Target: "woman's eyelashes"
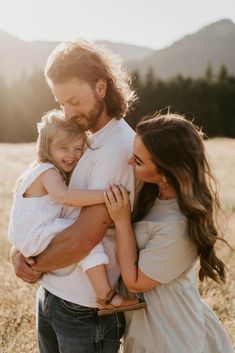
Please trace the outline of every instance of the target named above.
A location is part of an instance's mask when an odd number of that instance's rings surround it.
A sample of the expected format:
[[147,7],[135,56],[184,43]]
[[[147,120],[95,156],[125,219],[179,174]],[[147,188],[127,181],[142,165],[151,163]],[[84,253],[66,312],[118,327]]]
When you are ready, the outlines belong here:
[[136,165],[140,166],[142,164],[139,160],[135,159],[134,160]]

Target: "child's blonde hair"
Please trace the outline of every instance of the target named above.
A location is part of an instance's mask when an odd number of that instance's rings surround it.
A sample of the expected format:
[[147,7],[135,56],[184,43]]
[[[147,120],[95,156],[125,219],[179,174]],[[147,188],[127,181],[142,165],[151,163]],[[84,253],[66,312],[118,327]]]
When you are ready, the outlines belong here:
[[[66,184],[69,182],[69,175],[64,172],[56,162],[52,159],[50,152],[50,148],[51,144],[56,137],[58,140],[58,145],[62,145],[79,138],[83,139],[85,144],[89,146],[87,142],[85,133],[79,126],[76,121],[70,120],[65,120],[64,112],[61,110],[55,110],[57,109],[46,112],[43,116],[41,120],[37,125],[39,136],[38,134],[36,153],[36,158],[34,162],[30,164],[27,170],[32,169],[36,165],[40,163],[50,162],[54,164],[60,172],[65,180]],[[14,187],[13,191],[14,193],[18,190],[22,180],[23,176],[22,174],[17,180]]]
[[49,162],[54,164],[60,171],[63,176],[67,179],[66,175],[57,163],[53,159],[50,153],[50,147],[52,142],[56,139],[58,140],[57,144],[62,145],[67,143],[76,139],[84,139],[84,144],[87,143],[85,133],[74,120],[65,120],[64,112],[61,110],[55,110],[57,109],[46,112],[43,116],[41,120],[37,125],[39,136],[38,134],[36,153],[36,163],[40,163]]

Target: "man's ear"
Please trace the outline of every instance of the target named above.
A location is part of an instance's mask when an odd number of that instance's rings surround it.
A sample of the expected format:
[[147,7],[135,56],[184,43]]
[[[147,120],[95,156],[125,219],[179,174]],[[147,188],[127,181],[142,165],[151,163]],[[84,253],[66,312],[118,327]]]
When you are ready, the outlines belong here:
[[107,85],[107,81],[104,79],[99,79],[96,84],[96,89],[95,87],[96,93],[100,99],[104,99],[106,95]]

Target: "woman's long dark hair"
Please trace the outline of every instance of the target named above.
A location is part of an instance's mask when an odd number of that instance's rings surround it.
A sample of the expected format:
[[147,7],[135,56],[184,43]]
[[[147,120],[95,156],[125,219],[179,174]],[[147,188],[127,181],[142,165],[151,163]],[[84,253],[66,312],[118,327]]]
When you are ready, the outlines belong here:
[[[164,174],[169,184],[172,185],[176,193],[180,209],[187,219],[187,227],[189,236],[196,246],[200,262],[199,277],[201,281],[208,277],[218,282],[225,282],[225,265],[217,256],[215,252],[215,242],[219,239],[223,239],[219,237],[219,232],[214,220],[215,210],[219,208],[219,201],[217,196],[215,180],[211,173],[209,165],[207,160],[201,131],[191,122],[181,116],[173,114],[167,114],[145,119],[138,124],[136,130],[137,134],[141,137],[143,143],[151,155],[152,159],[159,171]],[[144,183],[138,197],[133,214],[133,221],[138,221],[144,217],[150,210],[159,192],[158,185]]]

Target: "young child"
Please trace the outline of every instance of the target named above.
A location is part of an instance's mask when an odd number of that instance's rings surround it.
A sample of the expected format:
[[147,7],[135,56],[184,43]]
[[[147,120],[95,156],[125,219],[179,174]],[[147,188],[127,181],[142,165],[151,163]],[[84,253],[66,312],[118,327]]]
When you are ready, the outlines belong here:
[[[82,156],[84,147],[89,148],[86,143],[86,136],[75,121],[65,121],[63,111],[53,110],[45,114],[38,126],[39,133],[37,144],[36,160],[25,172],[17,182],[17,187],[11,212],[9,227],[9,238],[13,245],[26,257],[35,256],[42,252],[49,244],[52,239],[57,233],[70,226],[75,220],[62,218],[63,206],[79,207],[103,203],[103,190],[72,190],[67,187],[70,174],[73,170]],[[110,261],[105,253],[101,242],[79,264],[86,273],[97,295],[98,315],[105,315],[120,311],[135,310],[143,308],[147,305],[137,299],[129,299],[122,296],[110,287],[105,265]]]

